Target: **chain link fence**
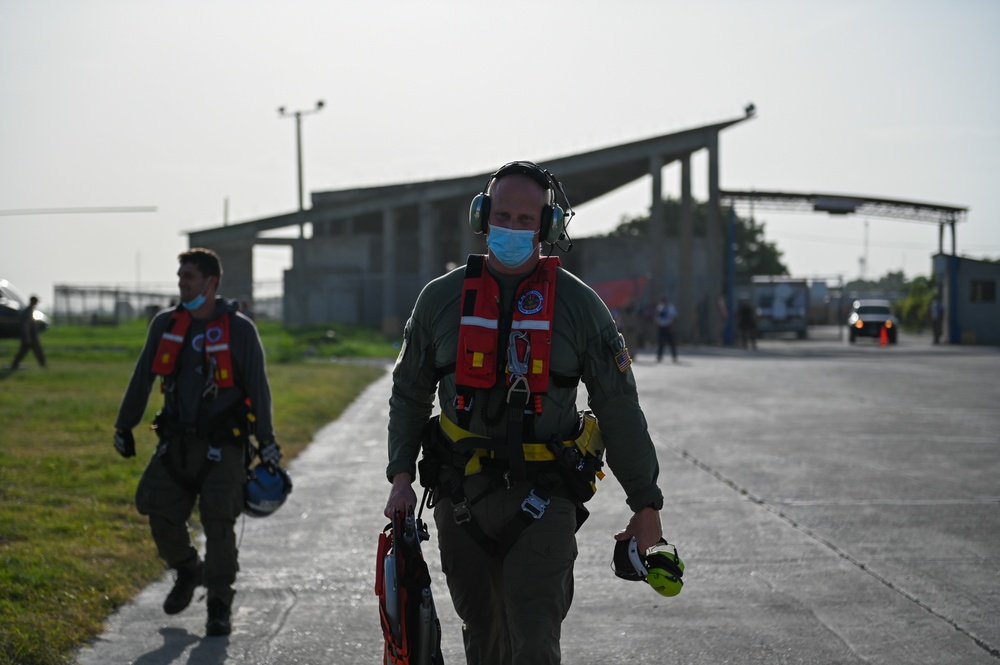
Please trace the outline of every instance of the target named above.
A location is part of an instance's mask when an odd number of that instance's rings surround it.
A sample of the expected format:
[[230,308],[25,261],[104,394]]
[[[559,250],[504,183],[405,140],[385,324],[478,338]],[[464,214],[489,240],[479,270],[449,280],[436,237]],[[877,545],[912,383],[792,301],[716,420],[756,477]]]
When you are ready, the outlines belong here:
[[[142,289],[102,285],[76,285],[56,284],[54,288],[55,297],[52,317],[55,324],[96,325],[112,326],[139,318],[148,320],[160,310],[177,304],[178,300],[176,285],[152,286]],[[241,302],[241,310],[249,313],[253,318],[281,320],[282,311],[282,296],[271,296],[252,302]]]

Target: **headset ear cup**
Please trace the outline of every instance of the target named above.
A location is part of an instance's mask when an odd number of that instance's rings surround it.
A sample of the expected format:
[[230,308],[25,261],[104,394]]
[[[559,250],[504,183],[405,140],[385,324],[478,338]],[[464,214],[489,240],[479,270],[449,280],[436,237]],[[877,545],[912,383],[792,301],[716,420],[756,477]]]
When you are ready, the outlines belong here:
[[548,223],[547,227],[543,221],[541,237],[546,242],[553,244],[559,240],[563,235],[565,228],[565,211],[558,205],[546,206],[547,210]]
[[641,563],[639,563],[634,551],[630,551],[630,546],[633,546],[635,542],[633,538],[631,541],[617,541],[614,549],[613,568],[616,576],[629,581],[643,581],[643,575],[636,567],[637,563],[641,568]]
[[546,242],[552,242],[548,240],[552,222],[552,207],[549,205],[545,205],[542,209],[540,220],[539,233],[539,240]]
[[480,193],[474,197],[470,206],[469,221],[470,226],[474,233],[479,234],[485,233],[487,229],[490,210],[490,198],[487,194]]
[[676,552],[656,553],[647,556],[646,561],[649,571],[646,581],[657,593],[666,597],[672,597],[678,595],[683,587],[683,578],[684,564]]

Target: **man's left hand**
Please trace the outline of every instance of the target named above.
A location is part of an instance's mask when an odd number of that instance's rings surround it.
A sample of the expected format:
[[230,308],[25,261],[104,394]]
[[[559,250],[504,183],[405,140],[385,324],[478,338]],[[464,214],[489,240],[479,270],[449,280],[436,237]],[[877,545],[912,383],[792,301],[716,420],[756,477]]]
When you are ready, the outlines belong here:
[[114,446],[117,452],[124,458],[129,458],[136,455],[135,441],[133,433],[130,429],[116,429],[113,440]]
[[272,441],[262,446],[259,452],[260,457],[263,463],[275,467],[279,466],[282,455],[280,448],[276,441],[272,440]]
[[639,551],[644,552],[657,543],[662,536],[662,528],[658,511],[651,507],[646,507],[634,513],[627,527],[615,535],[616,540],[628,540],[634,537]]

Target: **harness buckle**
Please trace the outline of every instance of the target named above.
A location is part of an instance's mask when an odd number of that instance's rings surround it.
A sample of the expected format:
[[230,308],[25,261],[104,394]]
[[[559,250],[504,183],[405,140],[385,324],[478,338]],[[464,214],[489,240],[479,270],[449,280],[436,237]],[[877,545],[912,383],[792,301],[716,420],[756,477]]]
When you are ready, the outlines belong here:
[[522,373],[512,374],[510,386],[507,393],[507,403],[522,408],[527,404],[530,395],[530,391],[527,379]]
[[222,456],[222,452],[221,447],[211,446],[208,448],[207,458],[209,461],[216,462],[220,461]]
[[539,519],[544,515],[546,507],[551,500],[543,499],[537,495],[533,488],[521,504],[521,509],[529,514],[534,519]]
[[214,374],[206,383],[206,386],[202,394],[203,399],[209,398],[214,399],[218,396],[219,387],[214,378]]
[[456,524],[463,525],[471,521],[472,517],[470,508],[469,508],[467,499],[459,503],[453,505],[453,516]]

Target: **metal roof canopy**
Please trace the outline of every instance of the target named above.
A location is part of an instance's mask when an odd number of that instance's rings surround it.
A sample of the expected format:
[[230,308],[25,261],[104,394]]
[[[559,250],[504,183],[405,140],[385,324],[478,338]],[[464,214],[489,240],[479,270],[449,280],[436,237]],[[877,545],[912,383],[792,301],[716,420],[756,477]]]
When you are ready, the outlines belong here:
[[835,194],[752,191],[719,190],[723,205],[732,205],[738,202],[748,202],[752,205],[760,204],[764,209],[792,212],[826,212],[833,215],[856,214],[866,216],[898,219],[942,224],[964,221],[969,208],[940,204]]

